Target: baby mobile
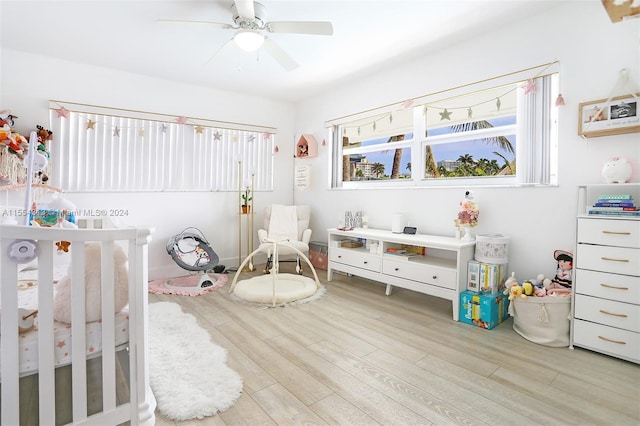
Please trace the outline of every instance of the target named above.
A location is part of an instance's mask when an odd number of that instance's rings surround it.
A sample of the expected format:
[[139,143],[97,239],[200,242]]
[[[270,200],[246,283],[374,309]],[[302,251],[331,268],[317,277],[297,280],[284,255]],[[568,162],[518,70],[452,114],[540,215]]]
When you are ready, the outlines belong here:
[[[14,185],[15,184],[24,184],[27,179],[27,174],[25,166],[25,162],[28,156],[30,142],[27,136],[24,136],[14,128],[16,116],[12,114],[10,110],[2,110],[0,113],[0,182],[4,184]],[[42,168],[38,171],[37,175],[33,176],[33,183],[45,183],[48,179],[48,171],[47,164],[50,157],[48,142],[53,139],[53,132],[40,125],[37,125],[35,130],[29,133],[35,133],[35,138],[32,147],[34,147],[36,156],[42,164]]]

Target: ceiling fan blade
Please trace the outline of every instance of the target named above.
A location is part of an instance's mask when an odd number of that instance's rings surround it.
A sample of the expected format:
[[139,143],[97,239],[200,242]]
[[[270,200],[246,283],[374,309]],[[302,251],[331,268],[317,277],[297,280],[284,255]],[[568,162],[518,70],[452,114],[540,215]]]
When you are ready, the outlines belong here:
[[333,27],[331,22],[315,21],[277,21],[275,22],[270,22],[266,24],[266,28],[271,32],[276,33],[290,33],[301,34],[324,35],[333,35]]
[[273,40],[269,38],[265,38],[264,42],[263,47],[279,64],[288,71],[290,71],[298,67],[298,64],[283,50]]
[[208,26],[216,28],[225,29],[231,29],[235,28],[232,25],[223,23],[213,22],[202,21],[180,20],[157,20],[158,23],[177,24],[195,24]]
[[206,63],[205,65],[207,65],[213,61],[215,57],[216,57],[224,50],[230,46],[233,42],[233,37],[232,37],[218,49],[214,53],[209,59]]
[[235,0],[235,4],[238,15],[249,20],[255,19],[255,13],[254,4],[253,0]]

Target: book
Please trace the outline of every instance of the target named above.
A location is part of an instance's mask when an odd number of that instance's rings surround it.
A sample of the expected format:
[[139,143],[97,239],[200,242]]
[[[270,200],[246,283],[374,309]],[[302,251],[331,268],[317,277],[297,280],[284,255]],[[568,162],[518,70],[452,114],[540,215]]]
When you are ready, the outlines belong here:
[[640,210],[630,211],[604,211],[594,210],[590,210],[589,209],[588,214],[592,215],[625,216],[639,216],[640,218]]
[[600,201],[601,200],[613,200],[611,199],[618,200],[631,200],[632,196],[629,194],[604,194],[599,196]]
[[604,207],[594,206],[590,209],[593,211],[636,211],[640,208],[633,206],[635,207],[621,207],[623,206],[617,207]]
[[594,206],[592,207],[635,207],[636,205],[635,203],[631,202],[628,203],[621,200],[617,200],[616,202],[609,202],[614,200],[610,200],[608,201],[598,201],[592,205]]
[[390,252],[385,252],[385,255],[391,258],[395,259],[408,260],[413,257],[418,255],[418,253],[406,252],[402,253]]
[[406,252],[406,250],[405,249],[391,248],[387,248],[386,251],[387,253],[394,254],[401,254]]

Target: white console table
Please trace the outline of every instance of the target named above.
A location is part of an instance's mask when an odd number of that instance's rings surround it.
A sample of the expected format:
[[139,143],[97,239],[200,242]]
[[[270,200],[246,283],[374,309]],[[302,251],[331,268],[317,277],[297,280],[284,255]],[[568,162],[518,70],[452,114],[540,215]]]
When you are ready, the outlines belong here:
[[[459,294],[467,288],[467,262],[473,259],[475,243],[444,236],[398,234],[384,230],[356,228],[350,231],[345,231],[334,228],[328,230],[328,245],[329,257],[327,273],[327,280],[332,281],[332,271],[336,270],[387,284],[386,294],[390,295],[393,286],[404,288],[446,299],[452,301],[453,320],[457,321],[459,316]],[[386,253],[388,249],[401,249],[405,245],[424,248],[424,254],[407,257]],[[343,246],[343,241],[355,241],[363,246],[351,248]],[[355,245],[346,243],[344,245]]]

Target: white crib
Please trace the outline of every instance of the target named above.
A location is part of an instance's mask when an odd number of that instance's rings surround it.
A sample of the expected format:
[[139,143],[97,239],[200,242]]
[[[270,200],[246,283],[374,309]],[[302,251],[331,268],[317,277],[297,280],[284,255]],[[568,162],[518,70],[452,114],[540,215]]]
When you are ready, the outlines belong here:
[[[0,424],[6,425],[32,424],[36,418],[40,424],[67,423],[92,425],[115,425],[128,422],[133,425],[154,423],[155,400],[149,386],[147,355],[147,302],[147,251],[151,230],[142,228],[112,228],[107,219],[78,219],[79,229],[71,229],[0,225],[0,307],[1,319],[0,334]],[[15,240],[31,240],[37,247],[37,287],[37,326],[31,337],[37,344],[36,367],[24,368],[24,350],[21,346],[26,337],[24,333],[19,333],[19,297],[18,282],[23,266],[10,259],[9,252],[15,253]],[[64,267],[72,273],[71,324],[65,327],[69,329],[67,359],[60,359],[58,334],[61,324],[54,321],[54,294],[57,257],[59,249],[55,242],[70,242],[69,266]],[[85,242],[98,242],[101,246],[102,314],[100,323],[85,323]],[[122,326],[113,314],[114,292],[113,252],[116,245],[123,247],[128,256],[129,312],[120,315],[120,319],[125,318],[126,325]],[[100,351],[94,350],[98,346],[87,342],[96,335],[100,342]],[[124,340],[117,338],[116,333],[124,333]],[[61,405],[69,408],[59,410]]]

